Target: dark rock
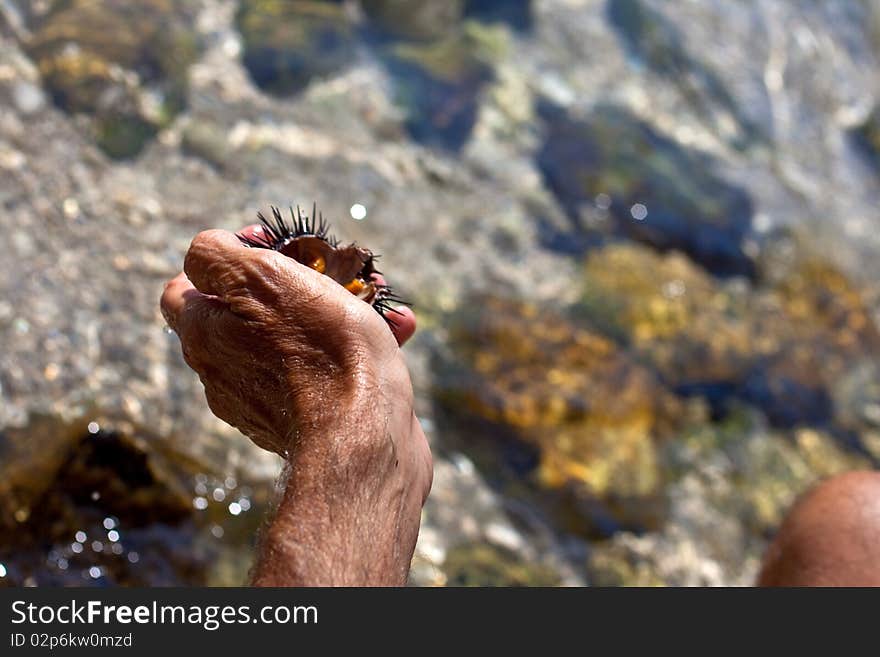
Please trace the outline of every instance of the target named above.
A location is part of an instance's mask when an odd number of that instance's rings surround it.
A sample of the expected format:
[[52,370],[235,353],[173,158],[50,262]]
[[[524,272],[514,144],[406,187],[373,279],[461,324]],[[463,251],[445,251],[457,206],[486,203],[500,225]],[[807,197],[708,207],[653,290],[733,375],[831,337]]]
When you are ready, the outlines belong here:
[[468,0],[465,6],[465,16],[471,18],[485,22],[503,22],[520,31],[526,31],[532,28],[534,18],[533,13],[532,0]]
[[494,77],[493,61],[505,47],[504,37],[498,32],[473,22],[467,22],[460,31],[441,40],[425,43],[402,43],[389,47],[385,52],[385,60],[389,70],[394,77],[397,101],[406,111],[405,127],[413,139],[423,144],[457,152],[468,140],[476,119],[481,91]]
[[363,9],[373,27],[391,37],[417,41],[429,41],[448,36],[457,31],[463,14],[463,0],[362,0]]
[[[250,559],[253,521],[243,530],[247,537],[242,542],[226,513],[209,507],[207,484],[211,481],[198,464],[145,431],[136,436],[119,431],[88,428],[82,423],[66,424],[50,417],[36,418],[24,429],[6,431],[0,438],[4,459],[0,489],[0,560],[9,572],[4,582],[20,586],[26,582],[50,586],[113,585],[159,586],[180,585],[204,585],[219,579],[213,570],[220,555],[236,546],[242,573]],[[209,539],[208,525],[228,527],[231,538],[222,544]],[[202,495],[204,506],[194,506],[194,496]]]
[[595,204],[597,195],[606,194],[610,202],[608,209],[617,232],[661,250],[677,249],[687,253],[711,272],[721,275],[754,275],[754,265],[742,246],[751,229],[752,203],[747,191],[726,182],[714,172],[714,163],[708,155],[685,149],[620,108],[602,106],[585,121],[576,120],[545,104],[540,110],[547,123],[547,136],[536,157],[545,182],[571,217],[576,233],[585,230],[579,217],[583,206]]
[[330,76],[353,62],[356,47],[354,23],[342,3],[332,0],[296,0],[291,2],[275,0],[243,0],[236,16],[236,22],[244,41],[243,63],[256,84],[266,91],[281,96],[293,94],[303,90],[312,79]]
[[852,143],[856,149],[875,170],[880,172],[880,110],[875,109],[862,123],[851,130],[849,134]]

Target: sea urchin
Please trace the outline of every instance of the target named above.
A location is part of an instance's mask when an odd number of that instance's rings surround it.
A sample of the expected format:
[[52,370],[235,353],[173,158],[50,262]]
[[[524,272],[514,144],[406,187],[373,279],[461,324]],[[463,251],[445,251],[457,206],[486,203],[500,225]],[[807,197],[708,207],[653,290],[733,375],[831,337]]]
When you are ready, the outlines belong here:
[[261,211],[257,215],[262,228],[262,234],[238,235],[240,241],[248,247],[272,249],[330,277],[356,296],[369,304],[392,326],[396,324],[390,314],[398,312],[391,303],[409,305],[396,296],[388,285],[377,283],[375,279],[381,273],[375,267],[375,261],[378,257],[369,250],[353,244],[342,246],[336,238],[329,233],[329,226],[314,204],[311,216],[302,212],[299,206],[290,208],[290,221],[285,219],[279,208],[271,205],[271,218],[267,218]]

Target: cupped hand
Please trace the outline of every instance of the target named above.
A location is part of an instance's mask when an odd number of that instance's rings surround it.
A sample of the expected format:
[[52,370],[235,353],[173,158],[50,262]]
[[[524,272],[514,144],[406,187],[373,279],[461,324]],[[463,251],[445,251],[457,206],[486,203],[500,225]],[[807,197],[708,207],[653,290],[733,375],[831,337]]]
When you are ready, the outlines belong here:
[[276,517],[264,535],[262,554],[256,566],[255,583],[272,585],[403,584],[418,534],[421,508],[431,487],[432,463],[428,444],[413,410],[413,391],[400,347],[415,331],[415,316],[404,306],[389,325],[374,309],[333,280],[273,250],[244,247],[233,233],[213,229],[196,235],[185,257],[184,271],[167,284],[160,302],[164,317],[180,338],[184,358],[201,379],[211,411],[262,446],[287,458],[289,475]]
[[[162,312],[171,328],[180,336],[185,361],[200,375],[211,410],[222,419],[235,426],[261,446],[285,456],[298,428],[319,424],[360,388],[378,386],[383,375],[399,377],[401,355],[398,349],[415,331],[415,316],[405,305],[389,315],[391,322],[387,323],[370,307],[330,279],[272,250],[244,247],[233,233],[214,229],[196,235],[185,258],[184,271],[166,285],[161,301]],[[249,226],[241,232],[251,233],[259,227]]]

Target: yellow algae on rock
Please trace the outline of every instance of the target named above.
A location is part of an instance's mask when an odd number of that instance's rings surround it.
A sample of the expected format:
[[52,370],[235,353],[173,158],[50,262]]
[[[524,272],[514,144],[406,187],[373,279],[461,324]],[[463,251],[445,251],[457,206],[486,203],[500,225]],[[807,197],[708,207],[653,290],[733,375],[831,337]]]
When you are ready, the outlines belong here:
[[635,244],[613,244],[592,252],[585,263],[585,291],[580,311],[589,319],[634,346],[667,383],[680,392],[717,398],[736,397],[760,407],[774,424],[788,427],[832,420],[833,410],[829,392],[849,368],[876,352],[879,336],[858,288],[830,263],[800,254],[787,260],[783,267],[777,262],[765,264],[764,278],[757,287],[743,281],[718,281],[678,252],[661,254]]
[[451,339],[465,371],[446,394],[479,418],[512,428],[521,439],[540,451],[539,480],[552,488],[578,482],[597,495],[643,496],[652,494],[660,484],[655,444],[679,409],[678,401],[665,391],[650,372],[632,361],[613,341],[532,304],[483,297],[453,322]]

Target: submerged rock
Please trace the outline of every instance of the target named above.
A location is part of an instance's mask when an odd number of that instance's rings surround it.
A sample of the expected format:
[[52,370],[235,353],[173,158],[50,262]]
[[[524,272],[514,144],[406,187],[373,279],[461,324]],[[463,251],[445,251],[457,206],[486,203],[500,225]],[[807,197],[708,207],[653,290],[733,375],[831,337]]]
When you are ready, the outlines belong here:
[[464,0],[360,0],[364,11],[374,28],[392,37],[418,41],[429,41],[444,37],[456,31],[463,15]]
[[396,99],[406,113],[405,127],[413,139],[423,144],[454,151],[460,150],[469,137],[475,123],[481,94],[486,84],[494,79],[494,63],[506,50],[508,45],[506,32],[501,28],[484,26],[468,20],[458,32],[439,40],[425,43],[398,43],[385,51],[387,66],[394,78]]
[[[0,439],[4,457],[0,470],[0,529],[5,537],[0,543],[0,562],[7,568],[6,582],[16,585],[133,585],[142,586],[242,584],[252,556],[250,542],[260,520],[259,513],[247,513],[241,521],[226,514],[225,496],[237,501],[237,513],[264,508],[266,500],[254,500],[249,489],[244,497],[235,479],[209,477],[203,467],[154,436],[102,429],[95,423],[75,422],[68,424],[48,416],[34,419],[26,428],[6,430]],[[215,539],[229,533],[222,543]]]
[[236,22],[244,40],[243,62],[251,77],[260,88],[277,95],[289,95],[303,90],[311,80],[331,75],[353,62],[356,46],[354,21],[342,2],[335,0],[243,0],[236,15]]
[[540,109],[546,122],[546,139],[535,157],[545,182],[572,219],[576,233],[588,230],[579,217],[583,208],[598,205],[613,218],[614,231],[661,250],[680,249],[712,272],[721,275],[754,275],[754,266],[744,249],[744,242],[750,231],[752,218],[752,201],[746,191],[726,182],[715,173],[712,158],[705,154],[685,149],[620,108],[602,106],[585,120],[574,119],[546,104]]
[[850,140],[856,148],[863,156],[868,163],[876,170],[880,173],[880,109],[875,109],[863,122],[852,129],[849,133]]
[[750,145],[762,137],[760,129],[742,110],[717,73],[687,51],[685,34],[661,14],[650,7],[642,0],[608,0],[606,7],[609,21],[618,34],[630,56],[642,65],[676,85],[691,107],[717,132],[728,138],[736,147],[743,148]]
[[482,430],[495,440],[519,440],[535,449],[538,456],[537,479],[548,489],[579,487],[589,496],[644,500],[658,493],[662,478],[656,459],[657,440],[668,433],[681,409],[677,401],[666,392],[650,372],[630,359],[614,342],[589,329],[570,322],[548,308],[489,297],[466,304],[451,323],[450,341],[457,361],[438,392],[447,413],[476,419],[489,424]]
[[493,586],[498,587],[547,586],[559,586],[561,577],[557,573],[545,565],[524,562],[510,551],[484,543],[474,543],[455,547],[447,554],[443,569],[447,577],[446,586],[481,587]]
[[532,28],[534,19],[533,0],[468,0],[465,9],[465,17],[487,22],[503,22],[520,31],[526,31]]
[[668,384],[681,394],[703,396],[721,413],[733,399],[748,401],[764,411],[773,424],[784,427],[812,424],[826,425],[835,421],[831,392],[851,368],[875,355],[879,337],[859,289],[834,267],[804,253],[789,256],[783,265],[781,256],[766,255],[761,261],[762,285],[757,288],[715,280],[679,253],[660,255],[639,245],[617,244],[592,251],[585,264],[585,294],[579,312],[620,340],[634,346]]
[[33,31],[23,42],[26,52],[34,59],[55,104],[72,114],[85,114],[98,145],[111,157],[123,158],[137,155],[148,141],[178,113],[185,105],[188,65],[193,62],[198,50],[197,37],[192,27],[193,17],[186,3],[173,0],[154,0],[132,3],[115,0],[72,0],[68,2],[54,2],[45,15],[33,17]]

